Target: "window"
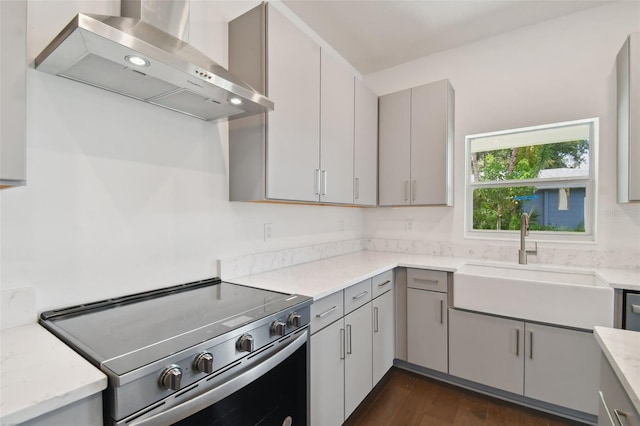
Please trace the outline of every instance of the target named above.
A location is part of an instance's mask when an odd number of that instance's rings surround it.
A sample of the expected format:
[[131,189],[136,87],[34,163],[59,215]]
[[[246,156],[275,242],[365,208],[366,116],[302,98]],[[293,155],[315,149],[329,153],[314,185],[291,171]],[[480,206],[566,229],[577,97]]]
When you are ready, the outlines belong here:
[[561,241],[594,240],[595,151],[598,128],[598,119],[584,120],[467,136],[466,141],[466,193],[465,206],[466,237],[499,237],[508,238],[519,232],[522,213],[528,213],[530,218],[530,229],[535,238]]

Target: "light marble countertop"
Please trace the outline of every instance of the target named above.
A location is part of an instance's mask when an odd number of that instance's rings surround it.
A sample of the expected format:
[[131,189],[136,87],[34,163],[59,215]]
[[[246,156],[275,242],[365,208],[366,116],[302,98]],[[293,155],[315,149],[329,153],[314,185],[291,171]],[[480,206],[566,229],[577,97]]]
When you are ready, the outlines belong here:
[[602,327],[595,326],[594,330],[594,334],[605,356],[608,360],[626,392],[634,405],[636,410],[640,413],[640,332]]
[[0,337],[1,350],[0,367],[0,424],[11,425],[29,420],[100,392],[107,387],[107,377],[100,371],[38,324],[30,324],[2,330]]
[[461,258],[365,251],[361,251],[266,272],[230,279],[231,282],[276,291],[305,295],[317,300],[364,280],[396,267],[411,267],[454,272],[470,259]]
[[[287,267],[266,272],[232,278],[227,281],[260,288],[288,293],[305,295],[317,300],[378,274],[397,267],[407,267],[439,270],[449,272],[455,272],[466,263],[484,263],[518,265],[513,263],[466,258],[369,251],[361,251],[353,253]],[[574,268],[579,271],[593,271],[613,288],[622,288],[640,291],[640,271],[632,270]],[[526,267],[530,269],[554,267],[555,268],[572,269],[554,265],[530,264]]]

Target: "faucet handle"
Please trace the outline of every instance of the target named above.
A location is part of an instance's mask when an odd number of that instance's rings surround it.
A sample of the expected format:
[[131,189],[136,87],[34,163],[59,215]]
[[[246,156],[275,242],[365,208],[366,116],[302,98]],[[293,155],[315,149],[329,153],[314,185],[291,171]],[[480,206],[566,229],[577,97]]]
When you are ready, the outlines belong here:
[[537,241],[534,241],[534,249],[532,250],[526,250],[526,253],[529,254],[533,255],[537,255]]

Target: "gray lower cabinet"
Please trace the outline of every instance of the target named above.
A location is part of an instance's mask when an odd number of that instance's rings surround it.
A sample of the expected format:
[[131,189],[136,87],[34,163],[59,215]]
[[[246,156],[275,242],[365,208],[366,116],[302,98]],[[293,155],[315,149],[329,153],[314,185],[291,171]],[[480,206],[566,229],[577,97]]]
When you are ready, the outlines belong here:
[[372,314],[371,303],[368,303],[345,316],[344,320],[345,324],[345,381],[344,419],[348,418],[355,409],[372,389]]
[[600,384],[599,401],[598,426],[640,426],[640,414],[635,409],[612,367],[604,354],[602,354],[600,368]]
[[524,388],[523,360],[524,354],[524,322],[471,313],[452,309],[449,312],[449,371],[451,375],[517,394],[523,394]]
[[599,349],[591,332],[548,326],[452,309],[449,313],[450,374],[485,385],[589,414],[597,414],[598,406],[597,395],[599,382],[597,368],[599,361]]
[[354,285],[314,302],[311,308],[310,397],[310,417],[312,426],[330,426],[342,424],[365,398],[373,387],[392,365],[395,354],[395,326],[393,280],[393,271],[388,271]]
[[592,333],[544,325],[525,323],[525,372],[524,395],[539,400],[595,415],[598,409],[599,376],[597,367],[600,361],[600,349]]
[[407,362],[445,373],[448,373],[448,322],[447,273],[441,271],[425,270],[409,268],[407,272]]
[[[372,337],[373,353],[372,355],[373,369],[372,385],[377,384],[392,366],[395,355],[395,316],[394,301],[393,282],[391,281],[385,285],[389,285],[389,289],[372,301],[372,324],[373,332]],[[392,270],[390,274],[392,278]]]

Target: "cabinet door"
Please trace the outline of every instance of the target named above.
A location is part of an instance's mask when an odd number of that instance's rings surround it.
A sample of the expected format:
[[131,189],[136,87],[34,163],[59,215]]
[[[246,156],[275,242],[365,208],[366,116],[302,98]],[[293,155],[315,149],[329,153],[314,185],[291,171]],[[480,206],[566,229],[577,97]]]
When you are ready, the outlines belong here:
[[450,95],[451,87],[447,79],[411,89],[411,204],[418,205],[452,205],[452,191],[453,129],[450,125],[450,117],[449,104],[454,101]]
[[411,105],[411,90],[406,90],[379,97],[379,204],[383,206],[406,205],[410,204],[410,162],[411,158],[410,137]]
[[447,317],[447,294],[407,288],[407,340],[408,362],[446,373],[448,372]]
[[268,114],[267,129],[267,198],[274,199],[309,201],[319,201],[318,184],[320,129],[320,47],[280,13],[272,7],[268,5],[268,43],[267,47],[268,67],[268,85],[267,96],[275,102],[275,109]]
[[388,370],[392,367],[395,353],[395,327],[394,294],[392,291],[388,291],[372,301],[373,315],[373,359],[373,370],[372,385],[377,384]]
[[311,336],[310,375],[311,384],[310,388],[311,414],[311,426],[328,426],[341,425],[344,420],[344,380],[345,332],[343,318]]
[[524,326],[523,322],[449,309],[449,374],[513,393],[523,394],[524,376]]
[[346,335],[345,348],[346,346],[344,389],[344,419],[348,418],[355,409],[372,389],[372,314],[371,303],[367,303],[344,317]]
[[0,189],[5,185],[24,185],[26,177],[26,73],[27,67],[26,46],[27,6],[25,1],[0,1],[0,8],[0,131]]
[[321,50],[321,110],[320,117],[321,123],[320,156],[321,180],[321,191],[320,202],[353,204],[354,136],[354,76],[344,65],[340,63],[324,50]]
[[592,333],[565,329],[556,327],[525,323],[525,378],[524,395],[536,399],[580,411],[597,415],[598,405],[600,350]]
[[360,80],[356,79],[355,86],[354,153],[354,203],[360,205],[375,206],[377,202],[377,187],[378,141],[378,97]]

